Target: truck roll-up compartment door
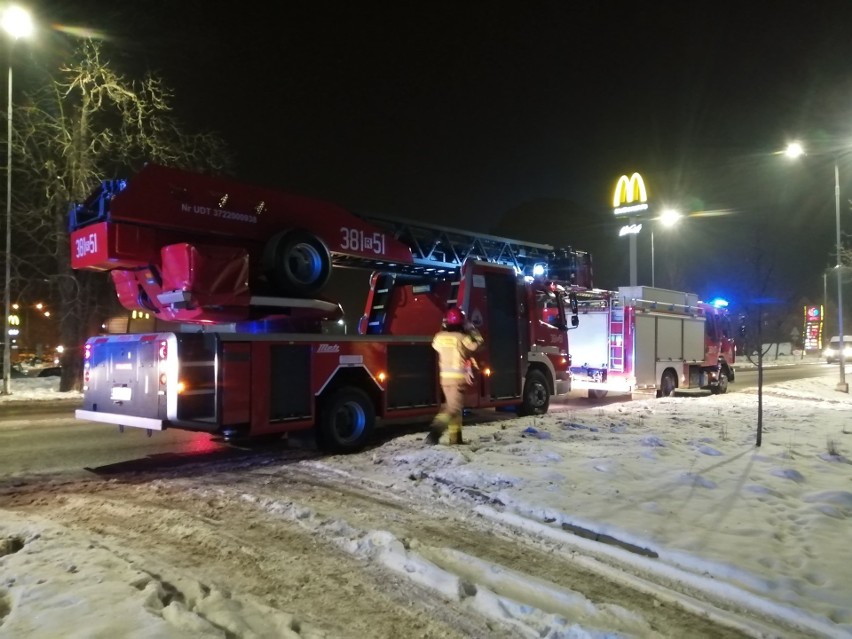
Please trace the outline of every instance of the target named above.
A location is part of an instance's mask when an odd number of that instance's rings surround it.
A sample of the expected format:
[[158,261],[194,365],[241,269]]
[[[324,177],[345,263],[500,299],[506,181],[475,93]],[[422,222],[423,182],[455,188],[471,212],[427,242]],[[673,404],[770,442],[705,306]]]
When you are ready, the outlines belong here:
[[705,320],[702,318],[689,318],[683,320],[684,344],[684,360],[692,362],[703,362],[705,358]]
[[637,386],[652,386],[657,384],[656,373],[656,317],[637,314],[635,318],[634,349],[634,373]]
[[656,358],[660,361],[678,361],[684,359],[684,348],[683,319],[679,317],[674,318],[668,317],[656,317],[657,327],[656,325],[657,341]]

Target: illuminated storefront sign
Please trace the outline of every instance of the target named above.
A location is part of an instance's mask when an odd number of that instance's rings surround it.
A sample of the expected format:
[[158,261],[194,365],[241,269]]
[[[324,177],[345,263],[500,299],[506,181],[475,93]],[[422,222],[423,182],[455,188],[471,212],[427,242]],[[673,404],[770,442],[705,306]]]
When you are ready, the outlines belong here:
[[648,210],[647,193],[643,178],[639,173],[633,173],[629,178],[625,175],[621,176],[618,181],[613,196],[613,210],[616,215],[625,215],[642,212]]
[[803,335],[804,349],[808,351],[818,351],[822,349],[823,319],[823,308],[821,305],[804,306],[804,330]]
[[634,235],[640,232],[642,228],[642,224],[631,224],[622,227],[619,231],[619,236],[622,237],[626,235]]

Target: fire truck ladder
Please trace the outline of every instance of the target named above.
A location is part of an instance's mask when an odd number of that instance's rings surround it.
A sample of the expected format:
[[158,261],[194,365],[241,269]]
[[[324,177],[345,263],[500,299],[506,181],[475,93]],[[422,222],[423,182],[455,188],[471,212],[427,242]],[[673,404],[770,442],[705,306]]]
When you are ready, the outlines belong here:
[[[371,306],[367,318],[366,334],[383,334],[387,315],[386,310],[387,304],[397,279],[397,274],[384,272],[379,272],[376,276]],[[447,302],[448,307],[456,306],[458,302],[458,291],[460,283],[457,278],[451,281],[451,292]]]
[[396,279],[396,274],[392,273],[382,272],[376,275],[371,306],[367,319],[367,324],[366,333],[371,334],[378,334],[382,333],[386,317],[386,310],[388,301]]
[[413,264],[400,264],[340,255],[335,255],[333,260],[336,265],[369,268],[377,271],[417,275],[432,279],[455,280],[465,259],[474,259],[513,266],[519,274],[530,276],[541,275],[548,279],[557,280],[584,288],[592,288],[592,276],[591,257],[588,253],[570,248],[557,248],[550,245],[516,241],[505,238],[394,218],[358,213],[358,217],[371,224],[386,231],[395,239],[411,247]]
[[[423,276],[432,279],[455,279],[463,262],[469,258],[513,266],[519,274],[531,276],[542,275],[546,278],[587,289],[592,288],[591,256],[586,252],[543,244],[517,241],[494,236],[389,217],[352,212],[355,216],[381,229],[411,249],[413,261],[409,263],[397,263],[336,253],[331,254],[333,265],[364,268],[376,271]],[[107,219],[111,199],[127,187],[127,180],[107,180],[82,204],[72,205],[69,216],[70,230],[93,222]]]
[[610,369],[614,371],[624,371],[624,354],[625,350],[624,337],[624,308],[620,305],[611,305],[609,313],[609,347]]

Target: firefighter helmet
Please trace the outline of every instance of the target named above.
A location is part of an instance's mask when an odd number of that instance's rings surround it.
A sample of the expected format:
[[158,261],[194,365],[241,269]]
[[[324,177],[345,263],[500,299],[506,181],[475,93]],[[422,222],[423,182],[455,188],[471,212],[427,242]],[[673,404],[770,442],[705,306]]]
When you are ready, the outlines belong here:
[[465,320],[464,312],[460,309],[454,307],[447,310],[444,320],[446,327],[463,327]]

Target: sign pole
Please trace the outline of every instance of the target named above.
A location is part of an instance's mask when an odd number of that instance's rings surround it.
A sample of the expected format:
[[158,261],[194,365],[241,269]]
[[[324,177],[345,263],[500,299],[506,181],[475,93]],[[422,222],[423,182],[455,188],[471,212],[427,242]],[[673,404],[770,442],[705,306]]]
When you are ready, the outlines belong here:
[[629,241],[630,267],[630,286],[633,287],[637,286],[638,281],[637,272],[637,234],[630,234]]
[[638,283],[637,254],[637,242],[636,237],[642,226],[638,221],[642,215],[646,213],[649,207],[647,193],[643,178],[639,173],[634,172],[630,177],[623,175],[618,180],[613,196],[613,212],[616,217],[626,217],[630,223],[620,230],[620,235],[629,234],[630,286],[635,287]]

